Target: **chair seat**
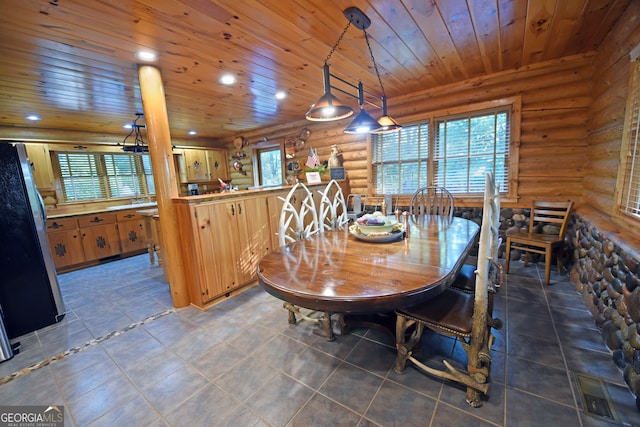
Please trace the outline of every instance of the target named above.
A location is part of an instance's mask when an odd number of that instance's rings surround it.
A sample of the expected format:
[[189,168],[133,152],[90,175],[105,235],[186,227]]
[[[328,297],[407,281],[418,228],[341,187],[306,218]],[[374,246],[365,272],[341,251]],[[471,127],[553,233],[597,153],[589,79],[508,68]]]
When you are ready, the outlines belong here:
[[557,235],[551,235],[535,233],[530,234],[527,232],[521,231],[516,232],[511,232],[507,234],[507,238],[510,238],[512,242],[516,242],[522,244],[528,244],[536,246],[541,246],[541,244],[553,244],[563,242],[563,240]]
[[437,297],[419,305],[402,310],[397,311],[397,314],[426,324],[431,328],[434,328],[450,334],[465,337],[470,337],[472,329],[474,302],[474,295],[469,293],[465,293],[449,289]]
[[475,290],[475,285],[476,273],[477,266],[470,264],[463,264],[460,271],[451,286],[469,293],[473,293]]

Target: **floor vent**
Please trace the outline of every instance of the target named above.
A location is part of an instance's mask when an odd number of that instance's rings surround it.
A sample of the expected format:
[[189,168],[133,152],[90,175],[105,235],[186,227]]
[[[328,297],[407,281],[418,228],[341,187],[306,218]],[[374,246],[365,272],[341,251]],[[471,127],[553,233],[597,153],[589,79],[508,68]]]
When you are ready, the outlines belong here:
[[610,422],[612,421],[619,424],[619,419],[616,412],[603,381],[597,378],[582,374],[574,373],[585,412],[590,415]]

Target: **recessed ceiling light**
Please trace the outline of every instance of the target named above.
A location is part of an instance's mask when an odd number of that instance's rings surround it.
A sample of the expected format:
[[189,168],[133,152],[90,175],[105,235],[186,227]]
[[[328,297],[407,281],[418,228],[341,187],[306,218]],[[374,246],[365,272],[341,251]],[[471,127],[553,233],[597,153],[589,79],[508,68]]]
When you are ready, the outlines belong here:
[[139,51],[135,54],[137,58],[143,61],[151,62],[157,60],[157,56],[154,52],[148,51]]
[[198,133],[194,130],[192,130],[187,133],[190,135],[195,135]]
[[286,92],[282,91],[278,91],[275,95],[275,98],[280,100],[286,98]]
[[223,84],[228,85],[234,84],[236,81],[236,77],[230,74],[225,74],[220,78],[220,82]]
[[30,121],[39,121],[40,119],[40,117],[36,115],[30,115],[26,116],[26,119]]

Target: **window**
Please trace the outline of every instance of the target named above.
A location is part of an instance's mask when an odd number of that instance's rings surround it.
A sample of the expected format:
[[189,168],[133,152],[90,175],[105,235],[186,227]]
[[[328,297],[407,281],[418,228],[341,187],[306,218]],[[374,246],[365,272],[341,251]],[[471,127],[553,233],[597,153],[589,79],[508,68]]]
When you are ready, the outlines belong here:
[[150,161],[148,154],[104,153],[56,152],[57,164],[62,184],[62,189],[65,202],[100,200],[105,200],[129,197],[142,197],[155,194],[155,190]]
[[413,194],[417,189],[427,185],[427,163],[429,155],[429,123],[422,123],[417,125],[404,127],[399,132],[385,133],[376,135],[372,149],[373,166],[372,171],[374,179],[374,194]]
[[502,193],[510,196],[515,195],[515,188],[509,188],[510,174],[517,174],[517,164],[513,160],[514,154],[512,132],[514,125],[514,111],[519,111],[519,98],[511,98],[460,108],[446,115],[433,113],[417,124],[405,126],[398,132],[372,135],[372,177],[374,184],[374,194],[413,194],[418,188],[426,186],[443,186],[454,194],[475,197],[483,193],[486,172],[493,171]]
[[498,111],[487,111],[479,113],[455,117],[436,119],[436,128],[434,154],[434,176],[433,185],[445,187],[452,193],[475,194],[484,192],[485,184],[485,176],[487,172],[493,172],[499,187],[503,192],[507,189],[508,181],[508,163],[510,139],[509,108]]
[[627,114],[625,120],[621,153],[621,167],[619,171],[618,181],[623,184],[617,186],[622,189],[618,195],[620,211],[624,214],[640,220],[640,60],[636,57],[632,63],[631,76],[629,86],[629,91],[627,105]]
[[281,151],[279,145],[274,147],[268,148],[258,150],[259,185],[265,186],[276,185],[282,185],[283,181],[283,167]]

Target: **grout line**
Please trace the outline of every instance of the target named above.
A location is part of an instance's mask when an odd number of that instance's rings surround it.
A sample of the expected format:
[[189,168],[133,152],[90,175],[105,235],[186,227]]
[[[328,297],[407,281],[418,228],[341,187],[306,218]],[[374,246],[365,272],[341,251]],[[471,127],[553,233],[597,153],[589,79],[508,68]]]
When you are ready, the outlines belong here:
[[70,355],[78,353],[83,350],[126,332],[137,327],[141,326],[166,315],[176,311],[173,309],[169,309],[131,324],[119,330],[111,332],[65,351],[45,360],[38,362],[13,373],[2,378],[0,378],[0,385],[8,383],[17,378],[28,374],[41,368],[49,365],[54,362],[65,358]]

